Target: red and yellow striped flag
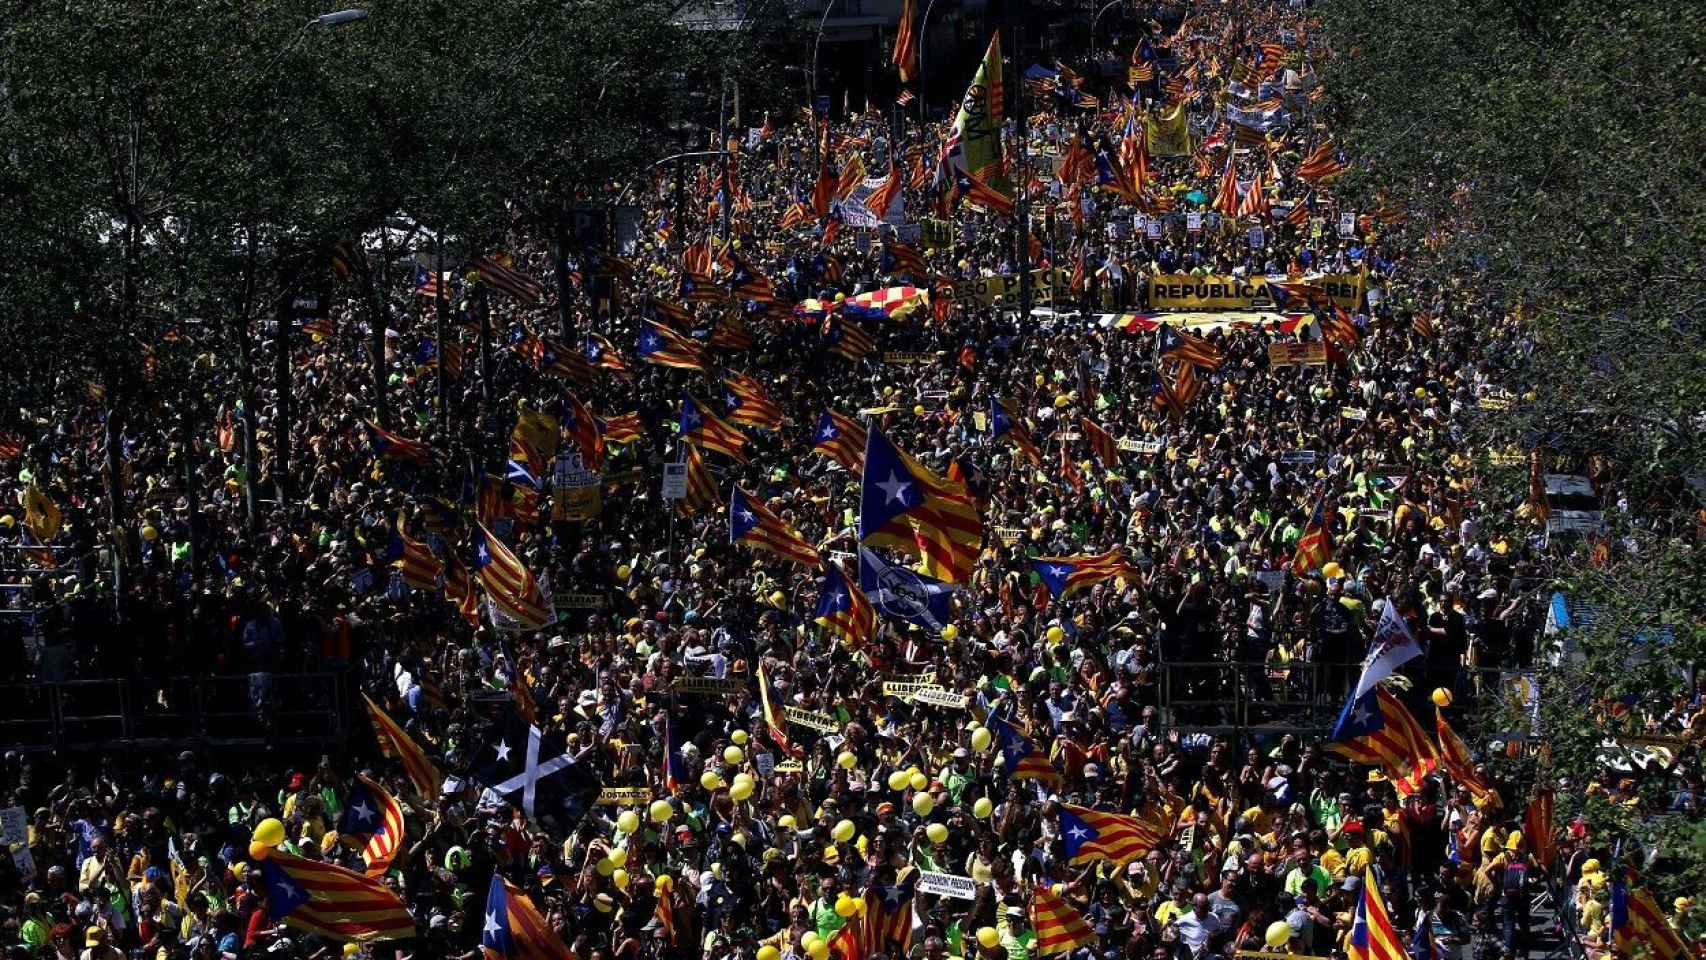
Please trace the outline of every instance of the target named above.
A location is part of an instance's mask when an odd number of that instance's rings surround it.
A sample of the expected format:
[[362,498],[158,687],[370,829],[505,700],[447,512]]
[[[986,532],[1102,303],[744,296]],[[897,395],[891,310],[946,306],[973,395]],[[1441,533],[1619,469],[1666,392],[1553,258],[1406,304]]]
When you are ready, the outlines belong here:
[[422,799],[431,802],[438,798],[443,779],[442,775],[418,745],[370,698],[362,695],[382,753],[401,762],[411,782]]

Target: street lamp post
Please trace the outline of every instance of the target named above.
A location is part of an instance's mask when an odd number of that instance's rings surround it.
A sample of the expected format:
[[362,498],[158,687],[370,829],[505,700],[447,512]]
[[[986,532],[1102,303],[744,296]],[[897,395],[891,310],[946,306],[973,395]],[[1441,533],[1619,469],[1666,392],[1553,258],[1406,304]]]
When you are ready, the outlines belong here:
[[814,40],[811,68],[808,78],[808,90],[810,101],[808,107],[814,117],[812,136],[814,161],[821,162],[818,152],[818,139],[816,135],[815,114],[816,107],[815,84],[818,72],[819,49],[828,18],[834,7],[835,0],[826,1]]
[[[274,385],[278,396],[274,427],[275,485],[278,509],[283,509],[289,496],[290,414],[291,374],[289,360],[289,335],[290,305],[293,295],[294,281],[280,283],[279,296],[275,304]],[[258,83],[268,84],[274,71],[287,54],[308,31],[315,27],[336,27],[368,19],[366,9],[352,8],[320,15],[307,20],[278,51],[258,76]],[[244,403],[246,492],[251,501],[248,512],[251,524],[258,520],[258,509],[255,503],[254,478],[258,471],[254,445],[254,412],[252,403]],[[383,402],[383,382],[376,384],[376,396]],[[377,342],[383,350],[382,328]],[[245,379],[253,374],[245,368]],[[246,328],[242,335],[250,336]]]
[[929,18],[936,0],[929,0],[920,19],[918,41],[919,88],[918,99],[919,122],[922,126],[926,120],[928,87],[926,69],[926,61],[929,44],[928,33]]
[[1093,16],[1090,34],[1090,49],[1091,59],[1093,63],[1097,62],[1096,31],[1097,25],[1103,14],[1113,7],[1125,1],[1123,0],[1109,0]]

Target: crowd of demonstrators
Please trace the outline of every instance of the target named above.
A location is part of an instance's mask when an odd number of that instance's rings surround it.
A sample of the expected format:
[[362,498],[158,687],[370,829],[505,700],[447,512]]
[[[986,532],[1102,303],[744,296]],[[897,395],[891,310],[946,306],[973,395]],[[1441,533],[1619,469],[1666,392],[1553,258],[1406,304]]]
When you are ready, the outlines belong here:
[[[367,841],[349,819],[362,774],[401,802],[404,837],[382,879],[411,909],[417,937],[360,947],[379,956],[468,957],[492,942],[488,892],[495,872],[528,895],[548,928],[581,960],[647,957],[1022,959],[1059,951],[1038,898],[1055,897],[1089,929],[1065,949],[1084,957],[1195,960],[1256,948],[1322,957],[1352,950],[1363,883],[1375,881],[1404,945],[1515,955],[1533,944],[1527,911],[1541,859],[1571,886],[1583,941],[1604,948],[1615,840],[1573,826],[1543,843],[1524,835],[1528,785],[1438,770],[1402,798],[1388,775],[1334,755],[1317,725],[1260,734],[1183,732],[1336,713],[1390,607],[1427,651],[1404,667],[1414,712],[1437,687],[1469,705],[1535,657],[1540,546],[1523,507],[1482,490],[1466,432],[1524,333],[1484,287],[1407,277],[1408,233],[1367,215],[1343,235],[1330,181],[1296,173],[1326,140],[1304,82],[1326,50],[1304,13],[1234,1],[1134,36],[1138,110],[1185,106],[1200,127],[1192,156],[1149,158],[1147,185],[1132,198],[1068,182],[1031,160],[1032,265],[1079,273],[1043,315],[1019,316],[1014,297],[947,299],[953,281],[1012,275],[1021,265],[1010,219],[966,201],[946,216],[952,236],[919,249],[930,277],[902,273],[873,232],[783,216],[811,196],[820,173],[811,124],[771,122],[688,188],[684,217],[667,176],[638,190],[645,225],[613,309],[595,309],[577,284],[561,331],[546,242],[514,236],[509,270],[547,282],[542,302],[446,276],[453,333],[442,343],[412,264],[391,294],[384,384],[373,383],[364,305],[335,305],[322,332],[293,334],[289,416],[265,383],[244,412],[224,344],[187,329],[171,344],[193,375],[154,377],[149,412],[123,424],[127,530],[112,530],[98,408],[67,391],[63,406],[32,411],[0,488],[7,562],[11,680],[131,679],[144,709],[171,711],[177,675],[343,672],[418,745],[445,776],[428,786],[368,746],[312,764],[109,753],[97,770],[37,753],[7,754],[0,779],[28,834],[0,866],[7,934],[19,957],[326,956],[340,947],[289,925],[251,839],[276,818],[289,855],[365,869]],[[941,475],[962,475],[981,508],[984,549],[951,598],[947,630],[880,615],[870,636],[841,641],[815,615],[825,572],[731,543],[725,502],[736,483],[829,557],[856,562],[860,474],[813,450],[826,409],[862,420]],[[722,286],[741,263],[773,279],[777,304],[693,303],[681,331],[745,326],[751,346],[711,349],[711,368],[751,376],[788,419],[775,430],[748,429],[745,463],[706,451],[718,492],[710,501],[664,502],[657,472],[684,454],[676,431],[684,393],[721,407],[726,389],[710,375],[643,362],[633,349],[645,315],[668,322],[688,260]],[[1370,289],[1327,365],[1272,366],[1268,345],[1323,336],[1325,308],[1258,323],[1231,312],[1192,327],[1221,358],[1176,410],[1153,401],[1180,367],[1161,364],[1149,314],[1097,317],[1150,306],[1144,277],[1165,273],[1249,278],[1360,274]],[[606,423],[604,485],[596,514],[576,520],[535,519],[524,476],[503,465],[513,426],[565,417],[567,391]],[[537,631],[456,600],[453,578],[473,563],[476,513],[543,582],[581,598]],[[895,156],[910,222],[933,214],[938,189],[926,170],[947,130],[869,114],[836,120],[827,139],[839,170],[857,154],[879,176]],[[1038,92],[1025,130],[1006,124],[1007,155],[1061,156],[1080,126],[1118,137],[1118,87],[1082,108],[1067,79]],[[506,732],[519,710],[569,763],[529,813],[488,772],[521,748]],[[1186,225],[1214,194],[1231,150],[1275,205],[1309,202],[1313,220],[1260,214]],[[1154,833],[1132,857],[1084,858],[1067,808],[1137,815]],[[1290,119],[1242,143],[1216,106],[1237,77],[1277,84]],[[1121,551],[1121,574],[1057,600],[1031,561]],[[935,289],[935,302],[896,319],[851,314],[840,299],[909,281]],[[590,333],[608,350],[590,382],[550,375],[547,338],[578,352]],[[446,564],[433,588],[408,586],[397,569],[406,534]],[[925,677],[963,708],[885,695],[883,684]],[[875,337],[876,351],[850,360],[825,339],[852,322]],[[1022,424],[1039,454],[988,430],[998,403]],[[1093,447],[1084,420],[1116,437],[1156,442],[1112,457]],[[1635,804],[1635,782],[1610,771],[1586,789]],[[1661,708],[1666,729],[1695,730],[1698,702]],[[760,681],[771,701],[829,729],[767,719]],[[1299,565],[1300,543],[1326,525],[1328,554]],[[964,898],[919,880],[923,872],[970,878]],[[368,431],[379,389],[394,413],[382,437]],[[1677,766],[1677,779],[1679,803],[1694,803],[1698,775]],[[430,448],[419,461],[382,450],[403,438]],[[118,597],[108,576],[114,548],[129,555]],[[258,462],[243,462],[245,414],[253,415]],[[608,425],[631,412],[635,435],[619,440]],[[275,432],[286,428],[293,453],[281,469]],[[269,499],[247,518],[249,480]],[[1114,228],[1153,215],[1161,232]]]

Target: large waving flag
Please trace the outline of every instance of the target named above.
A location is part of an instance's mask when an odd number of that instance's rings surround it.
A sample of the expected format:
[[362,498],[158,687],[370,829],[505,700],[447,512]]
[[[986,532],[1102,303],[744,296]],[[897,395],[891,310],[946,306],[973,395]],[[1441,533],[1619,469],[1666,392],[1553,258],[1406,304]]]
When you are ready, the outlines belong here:
[[392,526],[387,558],[398,570],[401,578],[406,585],[420,590],[437,590],[443,570],[443,563],[427,544],[410,538],[406,532],[399,514]]
[[1417,722],[1399,700],[1383,687],[1377,687],[1359,697],[1348,700],[1330,735],[1328,748],[1353,761],[1383,768],[1401,796],[1409,796],[1419,790],[1425,777],[1438,766],[1438,751]]
[[1440,766],[1446,774],[1469,791],[1473,798],[1484,803],[1496,798],[1494,790],[1476,770],[1469,750],[1447,721],[1442,710],[1436,706],[1436,736],[1438,741]]
[[910,82],[918,72],[918,45],[915,0],[903,0],[897,24],[892,60],[902,83]]
[[640,325],[640,333],[638,343],[638,355],[644,361],[668,367],[705,371],[704,349],[701,345],[660,324],[644,319]]
[[1029,914],[1036,939],[1034,947],[1037,954],[1043,956],[1070,953],[1078,948],[1095,944],[1098,940],[1095,932],[1080,914],[1046,884],[1038,884],[1033,888]]
[[898,565],[890,564],[869,548],[860,547],[859,585],[876,610],[887,616],[912,623],[933,634],[940,632],[952,619],[952,597],[956,587]]
[[944,158],[950,166],[1002,193],[1010,193],[1011,188],[1006,179],[1002,156],[1000,132],[1004,117],[1005,91],[1003,81],[1000,35],[997,31],[992,36],[984,57],[962,102],[944,149]]
[[826,564],[826,572],[814,614],[815,619],[831,634],[856,649],[873,635],[875,619],[873,607],[860,587],[835,563]]
[[599,421],[579,399],[571,394],[566,397],[561,425],[561,432],[580,454],[583,465],[587,470],[596,473],[601,470],[605,456],[604,434]]
[[822,332],[830,351],[843,358],[857,362],[875,350],[875,340],[869,332],[845,317],[832,314],[826,317],[822,328]]
[[1109,813],[1063,803],[1059,811],[1059,826],[1068,861],[1074,865],[1100,860],[1110,860],[1116,868],[1141,857],[1167,838],[1170,832],[1166,826],[1132,816]]
[[328,863],[305,859],[275,849],[256,864],[262,876],[261,888],[269,917],[306,932],[342,942],[371,942],[415,937],[415,921],[399,897],[376,878],[368,877]]
[[953,584],[968,579],[982,546],[982,528],[976,501],[962,485],[941,479],[892,443],[874,426],[868,431],[858,530],[861,543],[868,546],[889,546],[920,558],[925,573]]
[[1136,571],[1123,555],[1123,548],[1117,546],[1103,555],[1078,555],[1055,557],[1039,557],[1032,561],[1033,568],[1054,599],[1059,600],[1095,584],[1119,576],[1135,576]]
[[423,443],[398,436],[387,431],[370,421],[364,421],[373,456],[382,460],[386,460],[425,463],[432,459],[432,451]]
[[736,485],[732,488],[729,508],[731,544],[744,544],[809,567],[818,567],[822,563],[818,551],[807,541],[756,498]]
[[566,946],[538,912],[526,895],[494,871],[488,893],[481,932],[481,950],[487,960],[564,960],[572,955]]
[[370,698],[362,694],[382,754],[400,761],[419,797],[430,803],[438,800],[443,777],[421,748]]
[[1354,914],[1352,927],[1346,942],[1347,960],[1407,960],[1407,955],[1389,916],[1375,880],[1373,870],[1367,870],[1364,875],[1361,892]]
[[1224,355],[1220,349],[1203,338],[1177,329],[1171,324],[1163,324],[1157,328],[1159,352],[1162,357],[1187,360],[1194,365],[1216,371],[1224,361]]
[[687,466],[686,496],[677,503],[678,510],[685,516],[695,516],[710,511],[716,506],[720,493],[716,483],[697,447],[688,444],[684,449],[684,461]]
[[638,411],[613,416],[608,418],[596,417],[598,427],[606,443],[621,444],[636,444],[642,437],[642,426]]
[[738,461],[745,462],[746,458],[743,448],[748,438],[737,429],[721,419],[704,404],[689,394],[684,394],[680,410],[679,427],[682,440],[686,443],[720,453]]
[[785,418],[780,407],[771,400],[762,386],[757,380],[746,374],[733,374],[723,379],[725,390],[725,407],[728,422],[732,424],[750,426],[772,432],[780,432]]
[[1327,510],[1324,492],[1317,500],[1311,515],[1296,545],[1294,558],[1291,567],[1293,573],[1300,576],[1314,572],[1331,559],[1334,547],[1330,526],[1330,515]]
[[1039,749],[1013,727],[1006,718],[993,711],[987,717],[986,724],[994,734],[1003,758],[1005,768],[1011,780],[1038,779],[1058,789],[1063,778]]
[[474,571],[493,606],[517,620],[524,630],[538,629],[554,621],[554,613],[532,573],[501,540],[480,523],[475,544]]
[[357,773],[356,782],[347,799],[338,827],[340,833],[367,837],[362,854],[368,876],[376,877],[386,874],[405,836],[402,810],[397,801],[377,783]]
[[832,409],[825,409],[819,420],[813,435],[813,451],[828,456],[849,471],[856,472],[862,469],[867,438],[866,428],[854,420]]
[[1015,417],[1004,402],[992,397],[990,401],[989,421],[991,436],[996,439],[1005,437],[1012,441],[1033,465],[1040,465],[1040,452],[1029,429],[1021,418]]
[[733,263],[729,284],[731,294],[738,299],[755,301],[761,303],[769,303],[775,299],[775,288],[772,281],[740,256],[731,255]]
[[1373,642],[1365,658],[1361,675],[1352,696],[1359,698],[1395,672],[1400,666],[1422,655],[1422,650],[1394,601],[1389,598],[1383,606],[1377,625]]
[[584,343],[584,355],[588,363],[598,368],[609,370],[618,375],[624,375],[628,373],[627,367],[620,354],[608,340],[602,336],[594,333],[587,333]]
[[529,304],[537,303],[542,298],[543,286],[539,282],[516,271],[512,266],[513,260],[506,254],[499,253],[475,258],[471,264],[478,273],[478,280],[486,286]]
[[1624,957],[1633,955],[1632,947],[1640,942],[1648,947],[1654,960],[1679,960],[1690,955],[1686,947],[1647,889],[1641,888],[1629,891],[1626,880],[1620,877],[1612,885],[1610,915],[1614,941]]

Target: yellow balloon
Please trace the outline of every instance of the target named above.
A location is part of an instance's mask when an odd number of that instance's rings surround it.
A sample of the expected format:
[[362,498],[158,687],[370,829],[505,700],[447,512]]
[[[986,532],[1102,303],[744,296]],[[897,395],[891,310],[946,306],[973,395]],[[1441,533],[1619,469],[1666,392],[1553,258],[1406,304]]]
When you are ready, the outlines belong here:
[[939,844],[944,843],[948,837],[948,829],[944,824],[938,823],[930,823],[926,829],[926,834],[928,838],[932,843]]
[[284,824],[278,818],[266,818],[257,825],[253,834],[252,839],[269,847],[275,847],[281,844],[286,836]]
[[734,744],[743,746],[748,742],[749,736],[747,732],[743,729],[737,729],[731,733],[730,738]]
[[853,839],[856,829],[854,825],[850,820],[842,819],[835,824],[832,830],[832,837],[838,842],[847,842]]
[[801,948],[809,953],[813,945],[821,941],[820,935],[813,931],[809,931],[801,937],[800,944]]
[[838,896],[834,906],[835,912],[840,916],[844,918],[852,917],[856,912],[856,907],[852,898],[844,893]]
[[668,892],[674,883],[673,877],[666,873],[657,876],[654,881],[654,889],[656,893],[661,894]]
[[950,642],[954,641],[959,635],[959,630],[956,624],[950,623],[942,628],[941,635],[944,640]]
[[758,949],[757,953],[756,960],[780,960],[780,951],[774,945],[765,944]]
[[595,865],[596,870],[599,875],[607,877],[612,876],[617,867],[610,858],[606,857],[598,860]]
[[973,749],[980,753],[986,752],[992,745],[993,736],[988,728],[981,727],[972,731],[970,741]]
[[792,814],[784,814],[778,820],[778,827],[791,830],[797,828],[797,820]]
[[347,958],[355,956],[359,954],[361,949],[360,945],[355,943],[345,943],[342,948],[342,956]]
[[935,803],[933,796],[925,791],[913,795],[912,804],[913,811],[920,816],[929,816],[934,809]]
[[144,540],[153,541],[159,537],[159,532],[157,528],[150,524],[145,524],[142,528],[141,535]]
[[915,405],[913,412],[916,417],[923,417],[927,415],[927,411],[925,407],[921,405]]
[[808,953],[812,960],[825,960],[829,957],[830,949],[828,943],[819,939],[811,948]]
[[981,797],[973,804],[973,813],[976,818],[981,819],[986,819],[993,814],[993,803],[991,799],[987,797]]
[[1439,707],[1445,707],[1450,706],[1453,701],[1453,697],[1451,693],[1448,689],[1441,687],[1434,690],[1431,695],[1432,702]]
[[1054,399],[1054,406],[1057,408],[1063,408],[1070,404],[1071,400],[1070,396],[1066,394],[1059,394]]
[[909,774],[904,770],[896,770],[889,775],[888,780],[888,785],[892,791],[902,791],[906,789],[910,779]]
[[619,868],[624,866],[628,857],[628,850],[624,847],[618,847],[610,851],[609,858],[613,865]]
[[609,913],[613,911],[614,907],[614,899],[608,893],[599,893],[595,899],[595,908],[602,913]]
[[1336,562],[1328,562],[1322,568],[1323,576],[1329,579],[1339,579],[1344,577],[1344,572],[1342,567]]
[[659,799],[651,804],[648,811],[652,820],[659,823],[667,823],[674,815],[673,807],[668,801]]
[[611,878],[614,885],[617,889],[625,891],[629,884],[630,879],[628,873],[622,869],[617,869],[612,872]]
[[745,781],[736,781],[730,788],[730,795],[731,799],[737,802],[743,801],[749,798],[753,793],[755,788],[753,783],[749,780]]
[[978,941],[980,945],[987,949],[991,949],[997,946],[1000,942],[1000,938],[996,928],[986,926],[978,929],[976,935]]
[[773,592],[770,596],[770,603],[774,606],[780,608],[785,606],[787,597],[784,592],[779,590]]
[[858,761],[856,756],[852,753],[848,751],[842,751],[837,758],[838,765],[844,769],[851,770],[856,766]]
[[723,750],[723,758],[726,763],[732,765],[740,764],[744,758],[744,752],[740,746],[730,745]]
[[705,770],[702,774],[700,780],[701,786],[708,791],[715,791],[722,788],[723,782],[718,774],[712,770]]
[[260,861],[266,859],[270,854],[273,848],[259,841],[252,841],[249,847],[249,853],[252,860]]
[[1264,941],[1269,947],[1277,949],[1285,946],[1291,938],[1293,932],[1289,923],[1284,920],[1276,920],[1267,927],[1264,936]]
[[622,564],[617,567],[616,572],[616,576],[619,581],[627,581],[631,575],[632,571],[630,565]]
[[617,820],[618,829],[625,834],[634,834],[638,829],[640,824],[638,815],[631,811],[623,811],[619,816]]
[[914,790],[923,790],[928,786],[929,780],[922,772],[914,772],[909,779],[909,786]]
[[1064,631],[1059,625],[1049,627],[1046,633],[1046,638],[1051,645],[1061,643],[1064,638]]

